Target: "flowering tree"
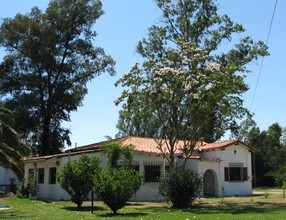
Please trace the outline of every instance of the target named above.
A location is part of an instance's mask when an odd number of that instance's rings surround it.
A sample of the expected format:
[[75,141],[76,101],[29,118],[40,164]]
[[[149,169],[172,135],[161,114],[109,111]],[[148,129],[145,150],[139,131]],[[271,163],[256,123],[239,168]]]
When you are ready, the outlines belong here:
[[33,7],[30,12],[24,15],[18,14],[13,18],[5,18],[0,23],[0,47],[6,48],[7,54],[0,63],[0,95],[5,104],[15,115],[15,125],[20,137],[26,141],[32,148],[35,154],[46,155],[58,153],[64,148],[65,144],[70,145],[70,130],[63,127],[62,122],[70,122],[70,114],[81,106],[84,98],[88,91],[87,86],[88,82],[104,72],[114,75],[114,62],[112,58],[104,53],[104,49],[93,44],[96,36],[93,26],[103,13],[101,0],[51,0],[44,12],[37,7]]
[[[127,88],[116,101],[117,104],[123,103],[119,122],[120,134],[134,134],[138,129],[147,136],[152,136],[158,138],[158,147],[169,160],[171,168],[173,167],[175,156],[178,153],[186,159],[190,157],[198,140],[202,137],[207,141],[214,141],[221,137],[227,129],[235,129],[236,119],[240,118],[248,112],[242,105],[243,101],[241,96],[248,88],[244,81],[245,73],[247,73],[246,64],[259,57],[267,54],[267,48],[263,42],[254,42],[249,36],[242,39],[230,49],[222,48],[222,43],[229,43],[233,34],[245,31],[242,26],[232,22],[227,15],[218,16],[216,4],[211,0],[156,0],[157,6],[163,11],[161,26],[152,26],[149,30],[149,35],[138,43],[137,51],[144,59],[142,64],[136,63],[116,84]],[[186,140],[179,150],[176,148],[178,140]],[[153,124],[150,135],[144,128],[149,128],[148,124]],[[167,148],[162,147],[165,142]]]

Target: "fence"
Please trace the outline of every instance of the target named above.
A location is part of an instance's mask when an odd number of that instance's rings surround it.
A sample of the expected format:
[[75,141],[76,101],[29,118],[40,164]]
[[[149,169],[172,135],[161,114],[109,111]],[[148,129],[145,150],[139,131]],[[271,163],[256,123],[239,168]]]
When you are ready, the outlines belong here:
[[6,195],[6,193],[13,192],[15,195],[16,191],[16,185],[10,185],[12,184],[8,185],[0,185],[0,191],[4,192]]

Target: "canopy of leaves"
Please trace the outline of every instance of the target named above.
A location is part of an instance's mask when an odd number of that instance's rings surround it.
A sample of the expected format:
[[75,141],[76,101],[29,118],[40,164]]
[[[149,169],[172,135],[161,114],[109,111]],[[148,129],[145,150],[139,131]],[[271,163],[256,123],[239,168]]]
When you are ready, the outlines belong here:
[[117,142],[111,142],[104,145],[103,148],[104,153],[107,155],[108,165],[109,168],[115,168],[119,166],[128,167],[130,167],[132,164],[133,155],[132,154],[132,146],[121,146],[121,144]]
[[74,202],[79,208],[87,197],[89,193],[93,187],[93,178],[97,178],[100,174],[101,170],[100,166],[100,160],[96,157],[94,157],[83,155],[77,160],[71,160],[64,164],[61,170],[57,175],[58,180],[62,188],[67,191],[67,192],[71,197],[72,202]]
[[184,170],[184,169],[179,168],[170,171],[166,175],[160,182],[159,190],[160,194],[164,196],[167,200],[171,201],[173,206],[177,208],[184,208],[192,206],[192,202],[194,198],[200,195],[203,185],[203,181],[202,177],[198,174],[188,169]]
[[103,146],[103,150],[107,157],[108,162],[108,166],[107,170],[103,170],[98,177],[94,177],[94,190],[97,196],[102,199],[105,204],[112,210],[113,214],[116,214],[118,210],[125,206],[127,202],[132,196],[140,188],[143,179],[143,175],[137,171],[132,167],[132,161],[133,157],[132,152],[132,146],[123,146],[117,142],[108,142]]
[[[203,137],[207,141],[214,141],[220,138],[227,129],[232,130],[237,127],[236,120],[249,112],[243,106],[242,94],[249,89],[244,81],[247,64],[261,56],[267,55],[267,48],[263,42],[255,42],[248,36],[235,43],[230,41],[234,35],[244,31],[242,25],[236,24],[226,15],[219,15],[215,1],[209,0],[156,0],[157,5],[162,11],[162,22],[149,28],[148,38],[144,38],[138,43],[137,50],[144,60],[142,64],[135,63],[131,70],[115,83],[126,88],[115,104],[123,103],[118,126],[120,135],[138,134],[160,138],[164,138],[170,147],[170,165],[173,165],[174,146],[178,140],[191,140],[183,148],[191,150],[184,152],[186,159],[190,156],[197,140]],[[232,42],[233,47],[229,49],[223,45]]]
[[257,127],[256,123],[247,120],[242,122],[241,128],[238,137],[243,140],[248,144],[256,148],[255,156],[254,161],[255,166],[256,182],[257,186],[272,186],[276,185],[281,186],[286,179],[286,164],[285,166],[286,151],[285,130],[277,123],[272,124],[267,130],[260,131],[259,127]]
[[20,180],[23,178],[24,165],[22,160],[21,160],[23,156],[27,156],[30,152],[30,148],[26,145],[21,142],[20,138],[17,133],[14,129],[14,116],[12,112],[0,105],[0,165],[6,167],[4,168],[9,168],[14,171],[14,172]]
[[113,214],[116,214],[118,210],[125,206],[127,202],[132,196],[140,187],[142,183],[143,177],[142,179],[142,174],[132,168],[121,167],[117,168],[105,170],[100,173],[99,177],[94,178],[94,191],[99,198],[112,210]]
[[59,152],[66,142],[70,146],[69,130],[61,126],[62,121],[70,121],[70,112],[78,110],[87,91],[86,83],[105,71],[114,74],[114,62],[111,57],[106,55],[103,49],[93,45],[93,40],[97,34],[91,29],[99,17],[103,14],[101,1],[97,0],[51,0],[45,12],[35,7],[26,15],[18,14],[13,18],[5,18],[0,27],[0,45],[6,49],[7,54],[0,66],[0,93],[7,105],[16,115],[16,126],[22,138],[27,139],[36,152],[43,155]]

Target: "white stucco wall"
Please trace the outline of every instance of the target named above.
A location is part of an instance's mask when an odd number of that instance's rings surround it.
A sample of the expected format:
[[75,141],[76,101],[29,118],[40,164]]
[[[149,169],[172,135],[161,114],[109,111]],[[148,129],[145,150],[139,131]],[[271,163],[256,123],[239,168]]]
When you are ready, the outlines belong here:
[[[197,172],[203,176],[206,171],[210,170],[215,173],[215,195],[222,196],[222,186],[224,186],[224,195],[228,196],[231,195],[250,195],[252,192],[251,159],[251,154],[245,146],[239,145],[234,145],[225,148],[224,150],[219,149],[203,152],[199,154],[201,158],[200,160],[196,159],[188,160],[186,164],[186,168],[191,169],[196,172]],[[58,172],[64,164],[69,160],[77,160],[81,155],[74,155],[76,156],[64,157],[54,157],[50,159],[30,162],[26,162],[25,167],[25,178],[27,181],[29,169],[45,168],[44,184],[38,184],[38,197],[43,199],[60,200],[69,200],[70,196],[61,188],[59,183],[53,184],[49,184],[49,171],[50,167],[56,167]],[[168,165],[167,160],[161,156],[151,154],[135,152],[133,156],[133,160],[136,165],[139,165],[140,172],[144,173],[144,165],[157,165],[161,167],[161,176],[163,176],[165,172],[165,166]],[[159,201],[165,199],[159,194],[158,187],[158,182],[144,182],[138,191],[132,198],[133,201]],[[249,177],[247,181],[231,182],[226,182],[224,178],[224,167],[228,167],[230,163],[243,163],[243,167],[248,167],[248,175]],[[97,156],[101,159],[101,165],[103,168],[107,166],[107,161],[106,157],[102,152],[87,154]],[[234,149],[236,152],[234,155]]]
[[[50,159],[45,160],[33,161],[32,163],[28,162],[25,163],[25,179],[27,182],[29,173],[29,169],[34,169],[36,170],[40,168],[44,168],[44,183],[37,183],[38,194],[37,193],[38,198],[42,199],[53,200],[70,200],[70,195],[63,189],[61,187],[58,181],[57,180],[55,184],[50,184],[49,181],[49,169],[56,166],[57,172],[61,170],[62,166],[69,160],[78,160],[80,156],[81,155],[73,155],[75,156],[65,157],[60,157],[58,158],[54,157]],[[101,158],[102,155],[101,153],[92,153],[94,154],[89,154],[89,156],[96,156],[100,157],[103,162],[105,158]],[[37,172],[35,175],[36,181],[37,182]]]
[[[140,188],[136,193],[131,199],[131,200],[136,201],[160,201],[165,199],[159,194],[158,186],[160,184],[157,182],[143,182],[142,186]],[[150,165],[157,165],[161,167],[161,177],[164,176],[165,172],[165,166],[168,165],[167,160],[161,156],[159,156],[152,154],[139,153],[135,153],[133,157],[133,159],[134,163],[139,165],[140,172],[144,174],[144,166],[149,164]]]
[[18,180],[17,176],[15,174],[11,169],[7,169],[1,166],[0,167],[0,185],[8,185],[12,182],[10,180],[11,178],[15,180],[15,182],[13,183],[17,184]]
[[[241,195],[252,195],[252,172],[251,153],[248,148],[241,144],[238,145],[229,146],[224,149],[215,149],[207,151],[204,151],[198,154],[201,159],[199,160],[189,160],[187,164],[188,168],[196,171],[203,176],[206,171],[210,170],[215,173],[216,182],[214,183],[217,185],[214,186],[216,190],[215,195],[220,197],[223,193],[223,186],[224,188],[224,196]],[[225,181],[225,177],[224,168],[229,167],[230,163],[238,163],[243,164],[243,167],[247,167],[247,172],[248,176],[247,181]]]
[[[75,160],[79,159],[80,155],[65,157],[56,158],[56,157],[49,159],[30,162],[25,162],[25,178],[27,182],[30,169],[35,169],[44,168],[44,184],[37,184],[38,190],[38,197],[42,199],[61,200],[69,200],[70,196],[61,188],[60,184],[56,181],[56,184],[49,184],[49,169],[52,167],[56,167],[58,172],[64,164],[69,160]],[[158,182],[144,182],[140,188],[132,198],[131,200],[136,201],[156,201],[165,199],[159,194],[158,187]],[[165,172],[165,165],[167,165],[167,160],[160,156],[152,155],[154,154],[134,153],[133,160],[135,164],[139,165],[140,172],[144,173],[144,164],[155,165],[161,165],[161,177]],[[101,161],[101,165],[103,168],[107,166],[107,160],[105,154],[98,152],[100,153],[93,153],[88,155],[98,156]],[[35,174],[35,178],[37,178],[37,174]]]
[[[251,152],[249,152],[249,149],[242,145],[233,145],[226,148],[222,152],[220,149],[220,155],[221,160],[220,167],[220,185],[224,185],[224,191],[225,195],[229,196],[232,195],[251,195],[252,193],[252,169],[251,156]],[[224,167],[229,167],[230,162],[231,163],[242,163],[243,167],[247,167],[247,174],[248,176],[247,181],[225,181],[224,176]]]
[[200,160],[198,164],[198,173],[202,175],[203,178],[204,174],[207,170],[211,170],[214,174],[215,181],[215,185],[213,186],[215,190],[214,195],[215,196],[219,196],[220,194],[219,180],[220,168],[220,162],[215,160]]

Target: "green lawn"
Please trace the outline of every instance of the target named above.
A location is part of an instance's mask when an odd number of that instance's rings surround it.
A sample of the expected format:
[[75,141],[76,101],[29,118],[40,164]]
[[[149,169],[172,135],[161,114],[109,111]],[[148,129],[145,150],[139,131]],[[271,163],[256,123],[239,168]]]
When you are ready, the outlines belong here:
[[182,220],[201,219],[211,220],[216,219],[256,219],[270,219],[281,220],[286,218],[286,199],[282,197],[282,190],[274,189],[260,189],[255,191],[255,196],[249,197],[225,197],[222,202],[222,198],[205,198],[197,200],[193,208],[180,210],[170,208],[168,203],[132,203],[119,211],[119,215],[112,216],[110,210],[100,202],[96,202],[94,213],[90,213],[90,202],[85,202],[82,210],[77,210],[74,204],[70,202],[51,202],[35,201],[27,199],[9,198],[4,198],[0,199],[0,205],[9,205],[10,209],[4,210],[0,210],[0,219],[50,219],[54,220],[61,219],[77,219],[133,219],[143,220],[152,219],[162,219],[174,220],[178,219]]

